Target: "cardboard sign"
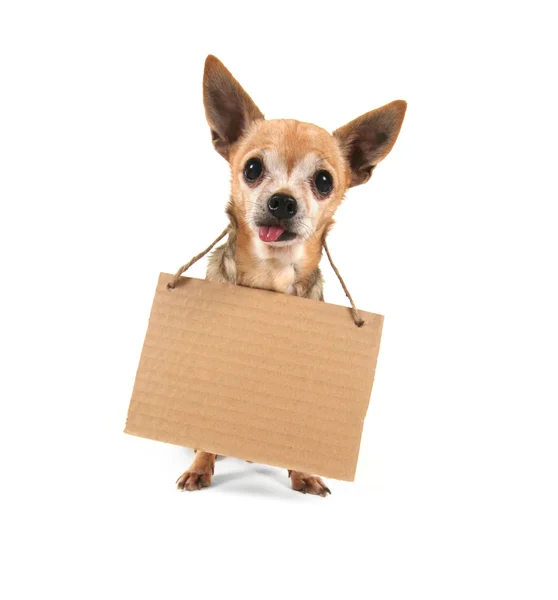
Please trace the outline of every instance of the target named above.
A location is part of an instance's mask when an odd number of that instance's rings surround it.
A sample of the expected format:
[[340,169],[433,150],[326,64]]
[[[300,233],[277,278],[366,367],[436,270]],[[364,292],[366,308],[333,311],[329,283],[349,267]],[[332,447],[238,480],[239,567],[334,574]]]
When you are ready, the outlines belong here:
[[263,290],[182,277],[173,291],[166,288],[173,275],[161,273],[159,279],[128,413],[126,433],[218,454],[349,481],[354,480],[364,419],[368,408],[381,336],[383,316],[360,311],[366,325],[356,328],[349,308]]

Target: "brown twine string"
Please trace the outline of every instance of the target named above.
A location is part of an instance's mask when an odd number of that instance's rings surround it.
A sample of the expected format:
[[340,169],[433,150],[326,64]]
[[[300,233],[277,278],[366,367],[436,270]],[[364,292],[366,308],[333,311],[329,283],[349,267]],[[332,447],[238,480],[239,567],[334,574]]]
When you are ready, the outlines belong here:
[[[331,266],[337,277],[351,305],[351,310],[353,321],[357,327],[362,327],[365,323],[361,316],[345,283],[338,269],[333,261],[326,242],[324,238],[323,246]],[[171,290],[174,289],[182,274],[191,266],[206,255],[217,243],[227,235],[229,231],[229,226],[204,250],[195,256],[183,266],[178,269],[173,278],[167,285],[167,289]]]
[[323,242],[323,247],[325,251],[332,268],[338,278],[345,293],[350,302],[352,315],[354,322],[357,327],[362,327],[365,323],[360,314],[346,285],[338,269],[334,263],[330,254],[325,238]]
[[228,225],[224,230],[207,248],[197,255],[195,256],[188,262],[178,269],[173,278],[167,285],[167,289],[171,290],[175,288],[176,284],[183,273],[191,266],[203,257],[222,239],[228,234],[229,228]]

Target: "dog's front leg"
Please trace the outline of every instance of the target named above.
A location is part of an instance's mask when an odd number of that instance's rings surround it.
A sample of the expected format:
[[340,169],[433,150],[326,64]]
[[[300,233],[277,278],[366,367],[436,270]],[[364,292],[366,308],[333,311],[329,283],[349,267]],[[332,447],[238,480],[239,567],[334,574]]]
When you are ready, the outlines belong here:
[[177,479],[177,489],[184,491],[194,491],[210,485],[214,470],[216,455],[202,451],[198,451],[191,466]]
[[288,472],[291,480],[292,489],[299,492],[322,496],[324,497],[331,492],[320,477],[301,472],[289,470]]

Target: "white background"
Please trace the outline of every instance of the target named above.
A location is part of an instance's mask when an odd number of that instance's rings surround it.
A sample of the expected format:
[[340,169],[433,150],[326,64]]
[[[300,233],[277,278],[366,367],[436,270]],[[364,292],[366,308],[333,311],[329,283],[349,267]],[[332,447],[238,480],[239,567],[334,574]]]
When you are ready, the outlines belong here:
[[[406,2],[230,2],[226,4],[174,2],[4,2],[0,7],[1,393],[0,397],[2,597],[111,598],[231,597],[476,598],[557,598],[558,524],[556,221],[556,33],[549,2]],[[228,190],[228,166],[212,149],[201,100],[201,77],[206,54],[220,56],[269,118],[292,117],[332,128],[397,97],[410,102],[398,144],[367,185],[348,192],[329,246],[360,307],[386,315],[384,335],[355,484],[329,481],[333,494],[326,499],[291,493],[285,471],[228,459],[218,461],[213,488],[189,494],[175,492],[174,481],[192,459],[188,450],[126,436],[122,432],[158,272],[172,272],[222,231]],[[344,304],[345,298],[329,267],[324,265],[327,301]],[[205,264],[198,264],[190,274],[203,277]]]

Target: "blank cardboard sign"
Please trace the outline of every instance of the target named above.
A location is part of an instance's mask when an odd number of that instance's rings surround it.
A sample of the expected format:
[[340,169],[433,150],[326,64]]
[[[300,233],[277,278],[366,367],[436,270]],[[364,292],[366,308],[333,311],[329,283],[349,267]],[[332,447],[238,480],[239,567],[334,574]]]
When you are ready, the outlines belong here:
[[224,455],[349,481],[354,480],[364,419],[368,408],[381,336],[383,316],[360,311],[366,325],[356,328],[348,308],[273,292],[185,277],[181,277],[174,290],[166,289],[173,275],[161,273],[159,279],[127,417],[125,433]]

